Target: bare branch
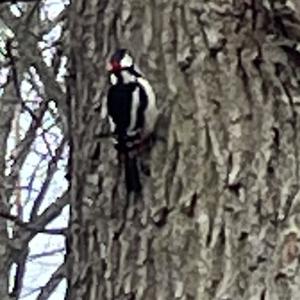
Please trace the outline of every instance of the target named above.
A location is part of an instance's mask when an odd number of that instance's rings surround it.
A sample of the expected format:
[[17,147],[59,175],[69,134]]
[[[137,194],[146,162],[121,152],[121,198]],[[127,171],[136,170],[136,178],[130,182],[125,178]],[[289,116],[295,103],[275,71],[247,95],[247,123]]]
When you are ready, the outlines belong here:
[[30,147],[34,140],[35,140],[36,136],[35,132],[40,126],[44,115],[47,110],[48,103],[46,101],[41,103],[40,107],[34,111],[35,119],[36,120],[32,120],[30,127],[26,133],[25,137],[17,147],[15,153],[14,162],[11,168],[11,172],[9,176],[5,180],[6,189],[6,193],[7,199],[9,199],[14,188],[15,188],[17,179],[18,173],[22,166],[27,156],[30,151]]
[[61,228],[55,229],[56,228],[51,229],[48,229],[37,227],[30,222],[24,222],[18,218],[18,217],[11,214],[7,213],[3,211],[0,211],[0,217],[8,220],[13,222],[20,227],[25,229],[26,230],[33,232],[34,234],[39,233],[43,233],[53,235],[66,235],[67,229],[68,228]]
[[0,2],[4,3],[8,3],[15,4],[19,2],[21,3],[24,2],[22,3],[36,2],[40,2],[43,0],[3,0]]
[[65,247],[61,248],[60,248],[49,251],[46,251],[41,253],[29,255],[28,258],[29,260],[33,260],[45,257],[46,256],[51,256],[58,253],[63,253],[65,249]]
[[[0,3],[9,3],[2,6],[0,12],[2,21],[13,31],[14,40],[18,42],[18,55],[15,55],[13,41],[9,40],[7,44],[6,54],[9,68],[8,82],[5,88],[8,92],[4,93],[5,101],[4,105],[11,110],[6,109],[2,118],[0,134],[1,144],[7,139],[10,122],[8,122],[9,112],[13,116],[14,108],[22,108],[31,118],[31,123],[22,140],[16,143],[15,151],[6,165],[10,166],[10,174],[5,178],[1,171],[1,191],[5,201],[9,201],[13,192],[22,188],[17,179],[26,159],[31,151],[37,137],[43,139],[51,157],[46,174],[46,178],[36,198],[32,211],[30,222],[24,222],[21,216],[12,215],[8,206],[1,205],[0,212],[0,227],[5,229],[8,225],[8,220],[13,222],[13,239],[6,238],[11,249],[11,254],[7,251],[9,255],[4,261],[8,266],[14,261],[17,265],[13,290],[11,296],[19,298],[22,288],[26,262],[28,259],[29,253],[28,243],[39,233],[54,235],[60,234],[66,236],[68,228],[46,228],[48,224],[61,214],[62,210],[69,202],[69,191],[60,197],[39,215],[40,208],[55,173],[65,145],[65,140],[60,143],[61,137],[55,138],[53,143],[58,144],[54,152],[51,142],[53,135],[46,135],[47,130],[42,127],[45,114],[48,109],[48,101],[58,101],[58,113],[53,114],[54,118],[50,121],[67,132],[67,126],[61,126],[63,118],[65,95],[61,84],[57,82],[53,66],[49,67],[43,60],[42,51],[39,44],[47,30],[53,28],[56,22],[49,20],[43,23],[43,27],[39,22],[39,0],[12,1],[4,0]],[[42,80],[43,89],[37,84],[31,89],[38,93],[38,98],[44,99],[34,111],[22,98],[23,94],[22,83],[24,76],[34,66],[39,76],[32,79],[36,81]],[[65,264],[62,264],[52,276],[47,284],[40,291],[39,299],[47,299],[64,277]],[[21,17],[16,17],[9,11],[9,5],[17,2],[33,2],[28,9],[21,11]],[[57,51],[56,68],[60,66],[61,53]],[[57,19],[63,20],[65,16],[64,12]],[[7,130],[3,133],[2,126],[7,124]],[[43,158],[49,160],[48,152]],[[30,259],[38,258],[41,254],[29,258]],[[33,188],[28,184],[29,192]],[[36,134],[41,128],[41,135]],[[43,255],[49,255],[54,254],[49,252]],[[6,242],[1,235],[1,240]],[[4,270],[1,264],[0,269]]]
[[60,116],[63,119],[63,129],[65,132],[67,129],[67,123],[63,118],[67,115],[67,108],[65,100],[66,99],[65,94],[59,84],[56,80],[54,72],[52,67],[48,67],[44,61],[41,54],[38,44],[41,38],[40,33],[38,36],[34,35],[27,36],[29,34],[28,30],[24,31],[19,29],[28,27],[26,23],[26,18],[17,18],[8,10],[4,11],[0,16],[5,23],[15,34],[16,41],[18,42],[20,54],[19,60],[22,65],[29,67],[34,66],[39,76],[45,87],[45,98],[54,100],[56,101]]
[[26,298],[35,293],[39,291],[40,291],[37,300],[41,300],[45,299],[45,300],[49,298],[55,289],[59,284],[66,276],[67,263],[65,262],[60,265],[52,275],[48,282],[42,287],[39,287],[32,289],[27,293],[23,295],[25,299]]
[[[30,227],[34,229],[35,231],[28,232],[28,233],[21,236],[22,242],[26,244],[27,243],[32,239],[36,232],[43,232],[51,234],[60,234],[59,231],[57,233],[55,229],[45,229],[46,226],[60,214],[62,210],[69,202],[69,191],[68,191],[64,193],[64,194],[48,207],[45,210],[42,214],[37,217],[33,223],[31,223]],[[63,234],[67,233],[65,232],[67,231],[63,230]]]
[[41,288],[40,294],[38,295],[37,300],[47,300],[56,288],[65,277],[66,275],[66,263],[63,263],[63,264],[59,266],[57,270],[53,273],[50,279],[46,284],[45,286]]
[[20,255],[17,262],[17,266],[16,273],[14,279],[14,285],[11,293],[11,297],[16,297],[14,298],[19,299],[23,284],[23,282],[25,271],[26,260],[28,253],[28,249],[27,247],[26,251],[22,251],[21,256]]
[[55,156],[51,160],[48,165],[47,174],[45,181],[42,186],[40,190],[40,192],[34,202],[34,204],[31,212],[30,219],[32,221],[36,220],[36,219],[38,215],[38,211],[43,201],[53,176],[57,170],[57,164],[61,156],[64,149],[65,144],[65,140],[63,140],[60,145],[56,150]]

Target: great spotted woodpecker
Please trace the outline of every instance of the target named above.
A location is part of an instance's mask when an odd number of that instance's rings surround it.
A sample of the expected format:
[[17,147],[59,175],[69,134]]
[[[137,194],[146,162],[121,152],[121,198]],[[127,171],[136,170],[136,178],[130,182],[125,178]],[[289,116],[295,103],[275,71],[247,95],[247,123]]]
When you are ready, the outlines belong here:
[[118,49],[111,57],[107,67],[109,72],[109,77],[111,86],[108,91],[107,102],[107,109],[112,131],[115,137],[116,146],[119,156],[123,158],[125,163],[125,174],[127,191],[139,192],[141,188],[137,163],[137,155],[141,147],[149,138],[153,132],[158,113],[155,96],[154,92],[149,82],[145,79],[140,71],[134,63],[134,60],[127,49]]

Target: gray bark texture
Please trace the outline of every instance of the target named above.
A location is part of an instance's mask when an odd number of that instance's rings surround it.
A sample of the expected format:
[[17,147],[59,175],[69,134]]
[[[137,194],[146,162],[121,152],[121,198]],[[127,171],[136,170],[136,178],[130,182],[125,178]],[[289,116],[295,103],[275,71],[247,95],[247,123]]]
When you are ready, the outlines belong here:
[[[11,124],[14,114],[15,105],[4,101],[0,101],[0,149],[3,149],[0,152],[0,212],[8,212],[9,207],[6,192],[6,188],[4,184],[5,168],[5,151],[3,151],[6,147],[7,138],[10,132]],[[9,271],[12,261],[12,250],[9,246],[9,241],[7,229],[7,220],[0,218],[0,299],[7,300],[9,299],[8,293]],[[6,90],[6,95],[12,96],[13,92],[12,85],[9,85]]]
[[[299,129],[299,63],[300,15],[299,6],[291,1],[210,0],[206,1],[187,0],[141,0],[95,1],[74,0],[70,14],[71,41],[70,90],[72,168],[71,197],[71,230],[69,242],[69,284],[66,299],[163,300],[179,299],[186,300],[237,300],[241,299],[276,300],[300,299],[299,245],[300,227],[299,153],[300,148]],[[112,143],[101,135],[105,123],[100,114],[104,102],[107,84],[105,62],[116,47],[125,47],[130,49],[155,90],[161,112],[157,128],[157,141],[151,152],[151,177],[143,176],[143,191],[141,196],[126,197],[122,171],[118,166]]]

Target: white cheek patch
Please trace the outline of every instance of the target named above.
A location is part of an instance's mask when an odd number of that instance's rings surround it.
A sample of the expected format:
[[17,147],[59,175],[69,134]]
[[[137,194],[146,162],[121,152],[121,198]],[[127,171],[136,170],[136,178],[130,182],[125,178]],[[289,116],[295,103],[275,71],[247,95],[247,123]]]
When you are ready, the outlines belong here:
[[122,60],[121,60],[120,64],[122,68],[131,67],[133,64],[133,60],[131,56],[127,54],[126,54]]
[[117,77],[113,74],[111,74],[110,77],[110,82],[112,85],[116,85],[118,81]]

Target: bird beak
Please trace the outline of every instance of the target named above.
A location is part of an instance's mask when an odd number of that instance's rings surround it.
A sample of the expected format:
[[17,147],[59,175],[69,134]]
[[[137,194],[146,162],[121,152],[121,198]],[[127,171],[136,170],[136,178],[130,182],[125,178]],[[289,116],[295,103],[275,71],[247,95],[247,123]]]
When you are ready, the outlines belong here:
[[111,63],[108,62],[106,65],[106,69],[109,73],[110,72],[112,71],[112,67]]

